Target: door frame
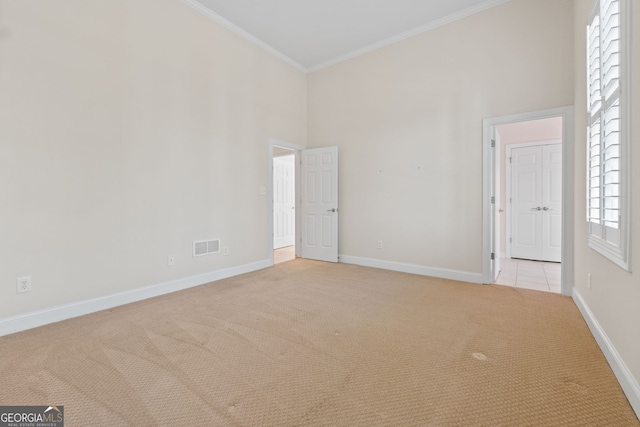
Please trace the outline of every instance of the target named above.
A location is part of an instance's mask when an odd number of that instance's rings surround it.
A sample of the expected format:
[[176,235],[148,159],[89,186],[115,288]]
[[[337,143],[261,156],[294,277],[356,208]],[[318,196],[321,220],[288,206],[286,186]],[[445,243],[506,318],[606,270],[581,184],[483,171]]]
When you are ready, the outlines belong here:
[[573,221],[574,217],[574,164],[574,106],[562,107],[498,117],[483,119],[483,174],[482,207],[483,216],[482,271],[483,283],[488,284],[493,283],[491,254],[495,244],[495,234],[491,232],[491,213],[494,206],[491,202],[492,193],[491,182],[491,177],[495,175],[495,167],[492,162],[493,154],[491,143],[493,129],[500,125],[562,116],[563,122],[562,150],[563,154],[563,199],[562,264],[561,283],[562,295],[571,296],[573,287],[574,239]]
[[295,248],[296,256],[300,257],[300,237],[299,233],[300,227],[300,189],[301,185],[300,166],[301,152],[306,147],[271,138],[270,137],[268,147],[269,175],[269,179],[267,197],[269,197],[268,207],[269,211],[268,215],[269,221],[268,231],[269,257],[272,267],[274,264],[274,257],[273,253],[274,239],[274,202],[273,197],[274,193],[273,184],[274,177],[273,166],[273,151],[274,147],[280,147],[294,151],[295,179]]
[[[539,146],[562,144],[562,140],[555,139],[557,140],[548,140],[535,142],[531,142],[512,144],[506,146],[505,155],[505,161],[511,157],[511,150],[514,149]],[[513,235],[511,228],[511,203],[505,203],[505,228],[508,237]],[[512,163],[506,163],[505,174],[506,194],[504,196],[511,195]],[[506,257],[511,259],[511,243],[507,239],[506,244]],[[563,227],[564,225],[564,211],[563,213]],[[564,158],[563,160],[563,170],[564,168]]]

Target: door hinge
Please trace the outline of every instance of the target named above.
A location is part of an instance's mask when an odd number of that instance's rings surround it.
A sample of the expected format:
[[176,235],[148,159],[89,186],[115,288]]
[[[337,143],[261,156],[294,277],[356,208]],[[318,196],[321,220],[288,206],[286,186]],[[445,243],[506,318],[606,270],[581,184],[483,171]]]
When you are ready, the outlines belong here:
[[492,196],[491,199],[491,204],[495,204],[495,196]]
[[491,147],[494,148],[495,148],[496,144],[496,142],[493,138],[491,141]]
[[511,165],[512,161],[512,157],[509,157],[509,162]]
[[512,203],[512,199],[510,196],[509,201],[511,203]]
[[512,243],[512,238],[509,238],[509,242]]
[[495,260],[495,253],[491,253],[491,260]]

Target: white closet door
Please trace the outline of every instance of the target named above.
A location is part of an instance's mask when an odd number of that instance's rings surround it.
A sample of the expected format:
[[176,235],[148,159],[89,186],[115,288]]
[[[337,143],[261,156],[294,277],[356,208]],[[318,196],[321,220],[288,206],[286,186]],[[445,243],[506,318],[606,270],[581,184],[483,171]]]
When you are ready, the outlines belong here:
[[511,257],[536,260],[561,262],[562,212],[562,144],[557,144],[516,148],[511,149]]
[[540,147],[526,147],[511,150],[511,188],[512,192],[511,199],[511,229],[512,235],[511,256],[515,258],[534,259],[540,259],[542,248],[542,162]]
[[541,260],[561,262],[562,237],[562,146],[559,144],[542,146],[543,168],[543,179],[542,204],[543,208],[542,217],[542,229],[543,231]]

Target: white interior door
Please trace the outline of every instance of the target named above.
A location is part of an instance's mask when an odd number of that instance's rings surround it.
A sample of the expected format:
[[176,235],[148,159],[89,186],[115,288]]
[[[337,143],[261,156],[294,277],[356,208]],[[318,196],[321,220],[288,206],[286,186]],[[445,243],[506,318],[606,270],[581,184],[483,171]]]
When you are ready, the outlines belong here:
[[273,203],[274,215],[273,214],[274,222],[273,228],[274,236],[274,249],[295,245],[295,155],[282,156],[273,158],[273,175],[274,179],[273,188],[273,193],[274,199]]
[[561,258],[562,190],[562,144],[534,146],[511,149],[511,257],[547,261],[559,262]]
[[543,167],[542,216],[542,228],[543,232],[542,241],[542,260],[561,262],[562,236],[562,144],[542,146]]
[[336,146],[316,149],[302,150],[301,176],[302,180],[301,197],[302,240],[301,245],[301,257],[311,259],[333,262],[338,262],[338,150]]

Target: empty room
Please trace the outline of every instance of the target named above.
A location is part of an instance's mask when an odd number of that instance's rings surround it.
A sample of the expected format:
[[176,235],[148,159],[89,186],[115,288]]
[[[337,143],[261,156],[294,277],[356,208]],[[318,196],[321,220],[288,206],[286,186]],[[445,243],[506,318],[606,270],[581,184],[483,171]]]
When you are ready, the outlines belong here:
[[401,0],[392,1],[194,0],[0,0],[0,426],[39,422],[51,425],[379,426],[640,426],[640,151],[634,142],[640,132],[639,36],[640,9],[634,0]]

